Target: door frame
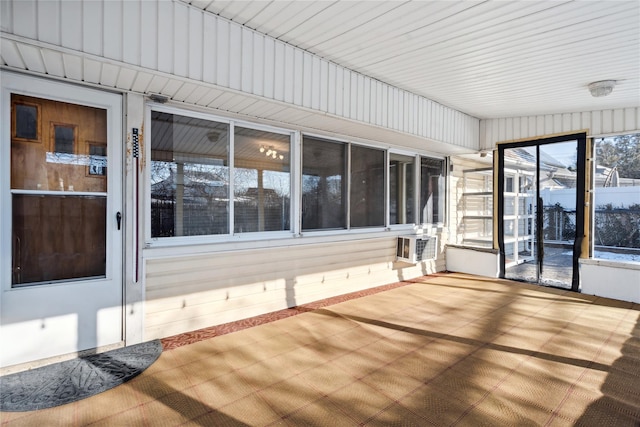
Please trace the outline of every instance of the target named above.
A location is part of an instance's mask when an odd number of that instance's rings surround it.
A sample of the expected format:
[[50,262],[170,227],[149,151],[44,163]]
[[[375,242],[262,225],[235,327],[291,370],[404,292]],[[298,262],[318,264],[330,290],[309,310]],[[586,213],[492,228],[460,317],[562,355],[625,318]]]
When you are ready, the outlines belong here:
[[[75,350],[62,352],[43,357],[38,354],[31,358],[27,355],[18,364],[71,354],[79,354],[85,350],[102,349],[122,346],[125,340],[125,290],[124,257],[125,227],[121,226],[118,231],[116,220],[116,212],[124,212],[124,169],[123,122],[124,100],[121,94],[104,91],[25,74],[2,70],[0,113],[3,123],[11,124],[11,97],[12,93],[103,109],[107,112],[107,154],[109,161],[109,172],[107,176],[106,241],[107,261],[105,275],[104,282],[114,281],[112,289],[119,289],[119,293],[113,298],[119,300],[117,305],[110,308],[114,314],[118,311],[118,324],[111,329],[105,325],[102,317],[96,320],[95,347],[83,349],[79,345]],[[11,235],[12,212],[11,179],[11,145],[10,126],[2,129],[0,139],[0,241],[0,306],[12,305],[12,301],[23,301],[31,295],[38,295],[40,305],[45,303],[41,301],[67,282],[14,287],[11,283],[12,242]],[[9,317],[28,323],[38,319],[30,319],[28,315],[18,316],[10,313],[2,316],[0,326],[0,337],[3,341],[2,346],[18,344],[13,341],[14,332],[5,332],[10,325]],[[10,358],[0,360],[0,368],[16,364],[15,360]],[[100,340],[100,334],[107,330],[108,340]],[[88,281],[75,281],[73,286],[80,286]],[[115,319],[116,313],[107,318]]]
[[[577,166],[576,177],[577,181],[576,194],[576,234],[573,246],[572,266],[573,270],[571,286],[571,291],[579,291],[579,260],[582,248],[582,243],[585,237],[585,211],[587,207],[585,203],[585,195],[587,186],[586,179],[586,172],[587,132],[582,132],[513,142],[498,143],[497,148],[498,152],[497,167],[498,176],[496,189],[497,195],[497,204],[496,208],[497,216],[497,235],[499,255],[499,278],[505,278],[506,268],[506,262],[504,236],[504,186],[505,170],[504,150],[513,148],[536,147],[539,154],[539,145],[573,141],[577,141]],[[540,194],[539,186],[540,162],[538,154],[536,161],[536,204],[538,205]],[[540,251],[536,250],[536,261],[538,265],[538,276],[543,258],[540,258]],[[538,242],[539,231],[538,222],[536,219],[536,241]],[[539,212],[536,212],[536,218],[539,218]]]

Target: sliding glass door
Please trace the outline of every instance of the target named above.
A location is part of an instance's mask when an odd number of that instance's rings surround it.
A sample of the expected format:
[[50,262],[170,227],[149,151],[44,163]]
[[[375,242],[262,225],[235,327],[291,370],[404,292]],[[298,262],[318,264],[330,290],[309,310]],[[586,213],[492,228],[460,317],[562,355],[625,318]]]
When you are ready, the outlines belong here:
[[586,135],[580,134],[526,142],[503,144],[499,146],[498,240],[501,258],[501,277],[569,289],[578,290],[578,262],[583,234],[577,231],[584,229],[584,202]]

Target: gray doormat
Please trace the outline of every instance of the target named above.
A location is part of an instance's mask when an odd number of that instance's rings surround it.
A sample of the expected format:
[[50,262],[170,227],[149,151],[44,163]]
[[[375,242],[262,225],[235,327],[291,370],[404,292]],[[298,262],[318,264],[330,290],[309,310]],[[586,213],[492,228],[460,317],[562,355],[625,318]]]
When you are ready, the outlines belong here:
[[162,346],[159,340],[148,342],[62,362],[0,377],[0,410],[14,412],[29,411],[53,407],[73,402],[102,392],[121,384],[143,372],[159,357],[162,351]]

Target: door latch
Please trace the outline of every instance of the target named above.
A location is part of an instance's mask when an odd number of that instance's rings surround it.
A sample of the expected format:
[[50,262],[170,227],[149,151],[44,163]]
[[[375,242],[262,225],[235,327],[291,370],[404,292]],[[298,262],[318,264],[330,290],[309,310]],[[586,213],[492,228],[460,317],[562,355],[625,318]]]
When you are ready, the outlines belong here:
[[117,212],[116,217],[117,225],[117,229],[120,230],[121,228],[121,224],[122,216],[121,212]]

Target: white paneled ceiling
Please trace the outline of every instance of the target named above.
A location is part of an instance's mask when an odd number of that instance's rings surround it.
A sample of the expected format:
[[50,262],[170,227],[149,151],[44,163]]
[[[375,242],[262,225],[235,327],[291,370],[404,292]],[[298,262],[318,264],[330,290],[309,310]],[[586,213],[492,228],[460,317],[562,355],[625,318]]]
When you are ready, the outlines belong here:
[[[640,106],[640,1],[284,1],[235,1],[183,0],[188,3],[296,46],[343,66],[480,118],[510,117]],[[617,80],[617,85],[610,96],[593,98],[587,88],[588,83],[600,80]]]

